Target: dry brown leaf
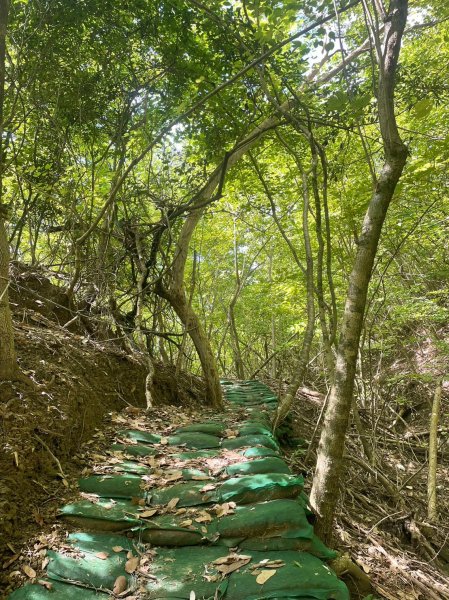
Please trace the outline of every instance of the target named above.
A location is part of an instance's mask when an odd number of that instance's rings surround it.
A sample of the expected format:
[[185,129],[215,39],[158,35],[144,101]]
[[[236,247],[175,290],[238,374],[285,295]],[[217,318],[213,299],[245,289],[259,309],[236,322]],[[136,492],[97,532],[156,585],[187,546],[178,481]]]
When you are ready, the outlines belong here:
[[216,559],[212,564],[217,565],[217,570],[224,575],[231,573],[239,569],[249,563],[251,559],[251,556],[245,555],[241,555],[234,553],[232,553],[227,556]]
[[121,546],[116,546],[112,547],[112,549],[113,551],[118,553],[119,552],[123,551],[125,549]]
[[96,557],[102,560],[104,560],[108,558],[109,554],[106,552],[99,552],[95,554]]
[[127,561],[125,565],[125,571],[130,574],[132,574],[137,568],[139,564],[139,557],[133,557],[128,560]]
[[141,518],[148,518],[153,516],[158,512],[157,509],[150,509],[138,513],[138,516]]
[[44,587],[48,590],[50,590],[53,588],[53,584],[51,582],[44,580],[38,580],[38,584],[39,584]]
[[247,555],[242,555],[234,553],[230,553],[229,555],[222,557],[220,557],[215,560],[214,560],[212,564],[218,565],[223,564],[228,564],[236,561],[237,560],[246,560],[247,564],[251,559],[251,556]]
[[181,527],[187,527],[192,525],[192,520],[190,519],[189,519],[182,521],[180,524]]
[[7,568],[16,561],[20,556],[20,554],[16,554],[13,556],[5,562],[2,565],[5,570]]
[[239,569],[249,563],[250,558],[247,560],[238,560],[230,564],[219,565],[216,569],[224,575],[225,575],[229,574]]
[[145,506],[145,499],[143,498],[136,497],[132,497],[131,500],[132,504],[138,506]]
[[178,503],[180,499],[181,498],[172,498],[167,505],[167,510],[171,510],[175,508]]
[[262,585],[267,581],[278,572],[274,569],[269,569],[271,570],[262,570],[258,576],[257,575],[256,582],[261,585]]
[[24,573],[30,578],[35,578],[36,576],[36,572],[32,567],[28,565],[24,565],[22,569],[23,569]]
[[167,483],[168,482],[177,481],[177,480],[182,479],[183,475],[182,476],[182,471],[173,471],[169,473],[165,479]]
[[196,521],[194,522],[200,523],[211,522],[212,520],[212,518],[210,514],[206,512],[202,512],[198,517],[194,519]]
[[163,445],[168,445],[169,441],[170,440],[166,437],[162,437],[160,441],[160,444]]
[[200,489],[201,494],[202,493],[214,490],[216,489],[216,485],[214,484],[207,484]]
[[215,510],[216,513],[218,517],[224,516],[229,514],[233,514],[235,512],[233,507],[230,505],[236,503],[225,503],[221,505],[216,505]]
[[127,589],[127,581],[125,576],[121,575],[120,577],[119,575],[115,581],[113,589],[113,593],[117,595],[123,592]]

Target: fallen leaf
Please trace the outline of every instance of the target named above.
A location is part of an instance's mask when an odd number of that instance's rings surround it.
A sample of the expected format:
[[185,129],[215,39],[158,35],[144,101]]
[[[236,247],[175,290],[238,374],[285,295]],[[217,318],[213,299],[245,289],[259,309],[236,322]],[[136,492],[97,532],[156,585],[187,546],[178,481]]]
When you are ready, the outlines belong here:
[[149,509],[151,510],[146,510],[139,513],[138,512],[139,517],[144,518],[148,518],[153,516],[158,512],[157,509]]
[[20,556],[20,554],[16,554],[13,556],[5,562],[2,565],[5,570],[7,568],[16,561]]
[[36,572],[32,567],[28,565],[24,565],[23,568],[24,573],[30,578],[35,578],[36,576]]
[[187,527],[192,525],[192,520],[190,519],[189,519],[182,521],[180,524],[181,527]]
[[262,585],[267,581],[273,576],[275,575],[277,571],[273,569],[274,570],[262,570],[258,576],[257,575],[256,582],[261,585]]
[[247,563],[251,560],[251,556],[245,555],[241,555],[234,553],[232,553],[228,555],[223,557],[220,557],[213,561],[212,565],[213,564],[217,565],[226,564],[233,562],[236,560],[246,560]]
[[133,497],[132,496],[131,501],[133,505],[141,506],[145,506],[145,500],[146,499],[137,497]]
[[210,514],[206,512],[202,512],[198,517],[193,520],[198,523],[211,522],[212,520],[212,518]]
[[230,574],[231,573],[239,569],[247,564],[248,564],[249,560],[240,560],[233,563],[218,566],[217,569],[220,572],[224,575]]
[[51,582],[44,580],[38,580],[38,584],[39,584],[44,587],[48,590],[50,590],[53,588],[53,584]]
[[214,484],[207,484],[200,489],[201,494],[202,493],[214,490],[216,489],[216,485]]
[[234,512],[234,507],[232,507],[230,503],[225,503],[221,505],[216,505],[215,510],[216,513],[218,517],[224,516],[229,514],[233,514],[235,511]]
[[113,589],[113,593],[117,595],[123,592],[127,589],[127,581],[125,576],[121,575],[120,577],[119,575],[115,581]]
[[172,498],[167,505],[167,510],[171,510],[175,508],[178,503],[180,499],[181,498]]
[[124,550],[125,549],[121,546],[116,546],[112,547],[112,549],[114,552],[120,552]]
[[181,471],[173,471],[165,478],[166,482],[171,482],[176,481],[180,479],[182,479],[183,476]]
[[217,570],[224,575],[231,573],[239,569],[247,564],[251,561],[251,556],[245,555],[241,555],[234,553],[232,553],[225,557],[221,557],[212,562],[214,563],[212,564],[217,565]]
[[109,554],[106,552],[99,552],[95,554],[96,557],[102,560],[104,560],[108,558]]
[[139,557],[133,557],[128,560],[127,561],[125,565],[125,571],[130,574],[132,574],[137,568],[139,564]]
[[160,444],[163,445],[168,445],[169,441],[170,440],[166,437],[162,437],[160,440]]

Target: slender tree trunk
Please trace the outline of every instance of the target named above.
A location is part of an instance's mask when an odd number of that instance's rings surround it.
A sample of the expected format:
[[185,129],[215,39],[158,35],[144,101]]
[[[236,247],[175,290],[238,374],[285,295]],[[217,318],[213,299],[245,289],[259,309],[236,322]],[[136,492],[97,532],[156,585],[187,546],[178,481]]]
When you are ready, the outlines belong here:
[[[156,304],[155,309],[157,316],[156,318],[157,326],[160,332],[164,332],[164,324],[162,314],[162,303],[160,299]],[[165,349],[165,345],[162,336],[159,337],[158,346],[159,351],[163,364],[170,364],[170,359]],[[156,298],[158,300],[157,295]]]
[[9,276],[9,263],[10,257],[8,240],[5,222],[7,218],[7,208],[3,203],[3,174],[5,161],[4,156],[3,133],[4,111],[5,71],[6,45],[6,39],[9,5],[9,0],[0,0],[0,381],[13,379],[18,373],[15,350],[12,317],[9,305],[9,297],[8,290],[10,281]]
[[145,388],[146,408],[152,408],[154,401],[154,389],[153,380],[155,371],[153,361],[147,343],[147,338],[144,329],[144,319],[145,297],[146,294],[145,285],[148,273],[148,268],[145,262],[139,229],[136,224],[135,233],[135,239],[139,272],[137,292],[136,330],[138,343],[144,359],[147,370],[147,374],[145,380]]
[[307,315],[306,329],[303,340],[300,354],[296,363],[293,377],[286,394],[280,401],[273,425],[274,430],[283,421],[290,411],[295,399],[298,388],[302,384],[308,365],[311,347],[314,335],[315,325],[315,310],[314,287],[313,262],[308,222],[309,204],[309,193],[307,179],[307,175],[302,168],[303,192],[303,208],[302,221],[306,262]]
[[378,101],[379,121],[384,149],[385,161],[366,213],[350,278],[337,354],[335,376],[326,413],[318,451],[317,464],[311,494],[311,502],[318,516],[317,531],[325,540],[331,537],[332,524],[339,493],[346,433],[352,402],[358,349],[363,322],[368,288],[383,224],[398,181],[402,173],[407,157],[407,150],[399,135],[394,112],[394,89],[398,58],[407,15],[407,0],[392,0],[387,17],[384,21],[384,44],[378,57],[379,69]]
[[438,428],[443,382],[443,377],[438,382],[435,391],[432,407],[429,431],[430,430],[428,455],[429,457],[428,461],[429,465],[428,470],[427,494],[428,504],[428,520],[435,521],[438,515],[437,506],[437,486],[436,482],[437,476],[438,438]]
[[188,301],[183,289],[177,293],[159,291],[159,293],[168,300],[186,329],[194,345],[201,363],[203,374],[205,379],[208,404],[216,408],[222,409],[222,395],[218,372],[214,356],[207,336],[197,315]]
[[234,259],[235,281],[235,290],[233,296],[229,305],[228,314],[229,331],[231,336],[234,359],[235,371],[238,379],[244,380],[245,376],[238,332],[235,320],[235,308],[239,294],[242,288],[242,283],[239,270],[238,259],[238,252],[236,226],[236,220],[234,216]]

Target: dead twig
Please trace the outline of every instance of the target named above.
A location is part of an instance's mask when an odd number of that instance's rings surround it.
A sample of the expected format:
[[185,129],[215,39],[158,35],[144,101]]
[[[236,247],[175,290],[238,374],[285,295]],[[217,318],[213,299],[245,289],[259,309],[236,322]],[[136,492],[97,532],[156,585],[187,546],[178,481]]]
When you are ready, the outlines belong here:
[[53,459],[57,466],[59,473],[59,474],[64,481],[66,481],[66,477],[63,471],[61,464],[59,460],[50,449],[48,445],[36,434],[34,434],[34,436],[41,444],[47,451]]

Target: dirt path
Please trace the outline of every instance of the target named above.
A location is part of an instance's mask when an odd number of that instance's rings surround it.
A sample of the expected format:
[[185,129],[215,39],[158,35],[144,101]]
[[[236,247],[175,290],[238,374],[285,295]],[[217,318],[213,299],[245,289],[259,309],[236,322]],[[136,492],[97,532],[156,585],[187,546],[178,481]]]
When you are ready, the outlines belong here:
[[314,536],[301,477],[292,474],[270,429],[270,415],[278,400],[267,386],[255,381],[237,383],[223,382],[228,403],[225,413],[219,416],[204,410],[199,423],[179,412],[172,414],[133,412],[115,416],[116,440],[112,446],[93,456],[94,465],[79,481],[80,497],[61,508],[53,533],[37,542],[27,564],[21,564],[21,571],[30,582],[11,594],[11,600],[75,599],[148,598],[251,600],[262,598],[345,600],[349,598],[348,590],[324,562],[336,556]]

